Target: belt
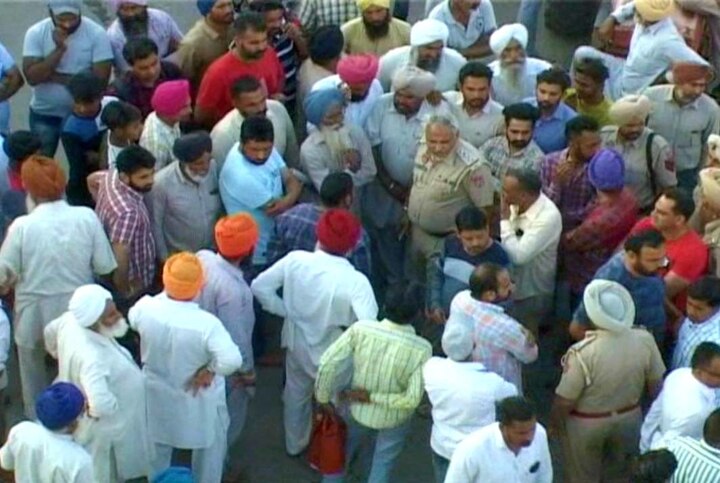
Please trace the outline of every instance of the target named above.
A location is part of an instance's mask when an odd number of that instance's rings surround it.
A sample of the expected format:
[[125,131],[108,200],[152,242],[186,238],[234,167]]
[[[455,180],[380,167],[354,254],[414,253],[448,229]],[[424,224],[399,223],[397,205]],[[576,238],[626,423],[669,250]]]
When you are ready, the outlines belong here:
[[605,418],[619,415],[630,412],[640,407],[639,403],[635,403],[635,404],[609,412],[597,413],[587,413],[574,410],[570,412],[571,415],[579,418],[594,419]]

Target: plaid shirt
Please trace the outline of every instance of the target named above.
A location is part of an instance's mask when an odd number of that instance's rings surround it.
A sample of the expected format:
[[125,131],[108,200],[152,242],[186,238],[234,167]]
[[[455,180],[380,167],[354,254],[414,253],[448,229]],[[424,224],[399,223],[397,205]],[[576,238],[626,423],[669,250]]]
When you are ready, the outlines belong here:
[[[294,207],[276,218],[275,227],[268,244],[266,255],[269,263],[274,263],[291,251],[297,250],[314,251],[317,242],[316,231],[316,226],[323,212],[320,206],[309,203],[304,203]],[[370,273],[370,247],[368,235],[363,228],[361,237],[356,247],[351,254],[349,260],[356,269],[369,277]]]
[[352,19],[358,17],[360,13],[355,0],[303,0],[299,16],[301,24],[307,32],[312,32],[323,26],[332,25],[340,26]]
[[673,356],[671,370],[684,367],[690,367],[691,358],[698,345],[703,342],[712,342],[720,344],[720,311],[718,311],[708,320],[702,323],[697,324],[692,322],[686,318],[679,330],[678,337]]
[[535,343],[529,344],[527,332],[516,320],[504,313],[504,309],[497,305],[482,302],[472,298],[468,289],[467,290],[460,293],[453,299],[447,324],[459,324],[469,331],[468,336],[473,338],[473,347],[472,357],[473,361],[483,363],[488,370],[497,374],[507,381],[513,383],[521,394],[522,384],[521,364],[534,362],[538,356],[538,348]]
[[500,191],[503,178],[509,169],[528,169],[537,173],[545,155],[533,140],[523,149],[511,155],[506,135],[492,137],[479,148],[489,163],[492,174],[498,184],[496,188]]
[[540,169],[540,173],[543,191],[554,203],[561,213],[563,222],[563,233],[571,230],[581,224],[585,218],[589,207],[595,196],[595,190],[590,183],[587,172],[588,162],[581,169],[577,170],[564,182],[557,182],[556,177],[557,166],[567,158],[568,149],[548,154],[543,161]]
[[[111,242],[127,245],[130,249],[129,278],[133,289],[141,289],[150,287],[154,280],[156,253],[150,218],[142,194],[134,190],[121,181],[116,170],[110,170],[100,183],[96,206],[96,212],[102,223]],[[137,283],[142,285],[136,288]]]

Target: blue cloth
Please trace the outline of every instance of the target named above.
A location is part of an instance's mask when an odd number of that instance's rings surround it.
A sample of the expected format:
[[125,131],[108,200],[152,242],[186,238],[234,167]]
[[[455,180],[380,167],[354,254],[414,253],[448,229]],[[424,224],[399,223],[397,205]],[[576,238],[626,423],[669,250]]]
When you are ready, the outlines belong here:
[[74,384],[63,382],[58,382],[48,387],[37,397],[35,407],[37,416],[40,422],[47,428],[51,430],[58,430],[64,428],[74,422],[83,412],[85,405],[85,399],[81,391]]
[[[624,263],[624,254],[621,252],[616,254],[601,267],[596,272],[594,279],[603,279],[617,282],[626,288],[630,293],[635,304],[635,325],[643,326],[652,331],[665,329],[666,317],[664,306],[665,292],[665,286],[662,278],[657,275],[636,277],[627,270]],[[574,320],[580,324],[586,326],[590,324],[590,320],[587,315],[582,301],[574,314]]]
[[197,2],[196,2],[198,10],[202,16],[206,16],[209,14],[217,0],[197,0]]
[[[0,44],[0,80],[4,79],[9,71],[16,67],[15,61],[4,46],[5,45]],[[10,124],[10,105],[8,100],[0,102],[0,134],[8,134],[10,131],[9,122]]]
[[152,483],[194,483],[192,472],[188,467],[171,467],[158,474],[152,479]]
[[222,168],[219,178],[220,197],[229,216],[239,212],[249,212],[258,224],[260,233],[253,257],[253,263],[257,265],[268,263],[266,254],[268,242],[275,226],[275,219],[265,214],[265,207],[272,201],[283,197],[283,171],[287,169],[285,163],[275,148],[265,163],[261,165],[253,164],[240,152],[238,142],[231,150]]
[[345,100],[345,94],[339,88],[329,88],[327,89],[320,89],[310,92],[306,97],[303,106],[307,121],[316,126],[320,125],[323,119],[330,108],[337,104],[344,104]]
[[[567,140],[565,134],[565,125],[571,119],[577,116],[577,113],[564,102],[560,102],[557,108],[550,118],[540,118],[536,123],[534,130],[533,138],[542,151],[547,154],[567,148]],[[538,106],[536,98],[530,98],[523,101],[531,104],[536,107]]]

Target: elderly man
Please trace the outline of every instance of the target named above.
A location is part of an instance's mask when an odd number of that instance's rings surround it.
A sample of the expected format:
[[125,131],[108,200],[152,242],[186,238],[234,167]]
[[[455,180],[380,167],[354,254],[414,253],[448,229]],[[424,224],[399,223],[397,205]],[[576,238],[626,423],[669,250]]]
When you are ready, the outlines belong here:
[[61,167],[54,160],[38,156],[32,156],[23,163],[21,170],[22,182],[29,196],[32,205],[36,206],[28,215],[17,218],[11,226],[0,250],[0,264],[4,269],[2,285],[5,289],[15,286],[15,300],[14,335],[18,350],[23,401],[27,417],[34,418],[34,399],[47,384],[49,375],[45,360],[42,328],[63,313],[74,290],[81,285],[92,283],[94,276],[107,276],[118,267],[100,221],[90,209],[83,207],[70,207],[63,198],[66,179]]
[[521,23],[503,25],[490,36],[490,47],[498,59],[488,64],[494,74],[492,89],[492,98],[497,102],[505,106],[510,104],[522,102],[525,98],[531,97],[535,94],[536,86],[536,78],[539,73],[550,68],[551,64],[543,60],[527,56],[525,49],[528,43],[528,31]]
[[599,51],[593,47],[581,46],[575,51],[574,58],[578,59],[590,57],[600,58],[610,70],[607,88],[611,99],[616,100],[625,95],[638,94],[655,82],[657,78],[667,71],[675,61],[687,61],[707,65],[707,62],[689,47],[675,25],[671,16],[676,4],[672,0],[634,0],[620,6],[599,26],[598,33],[601,42],[610,42],[616,24],[635,18],[635,25],[626,60]]
[[403,232],[402,223],[404,211],[413,177],[413,167],[419,141],[423,135],[425,116],[449,112],[448,105],[443,103],[436,107],[424,100],[434,90],[436,83],[433,74],[413,66],[406,66],[396,71],[393,81],[393,92],[382,96],[373,109],[366,126],[366,131],[373,148],[377,171],[376,179],[367,187],[365,194],[364,219],[373,244],[373,283],[379,293],[384,293],[383,287],[391,287],[403,283],[405,244],[401,236]]
[[[605,280],[593,280],[585,290],[583,300],[590,319],[596,329],[570,348],[562,361],[563,371],[551,412],[551,429],[562,437],[565,467],[565,481],[600,482],[628,475],[630,457],[637,454],[642,416],[640,401],[647,391],[651,398],[657,394],[665,369],[660,353],[651,334],[642,328],[633,328],[636,313],[633,297],[620,283]],[[618,353],[633,354],[633,357],[617,357]],[[607,445],[612,445],[612,451],[606,451]]]
[[490,0],[446,0],[432,9],[427,18],[438,20],[448,26],[449,34],[447,45],[456,50],[468,59],[488,57],[491,53],[491,48],[489,44],[490,35],[494,32],[497,27],[493,5]]
[[[285,449],[291,455],[299,455],[306,447],[310,440],[313,389],[321,357],[332,343],[341,336],[343,327],[347,327],[359,320],[376,320],[378,309],[370,284],[366,277],[354,269],[345,257],[357,244],[361,231],[361,224],[349,211],[331,208],[322,215],[316,229],[318,244],[315,252],[293,251],[256,277],[251,286],[253,292],[265,310],[285,318],[283,330],[283,346],[287,348],[285,363],[286,380],[283,393],[284,411]],[[277,295],[281,288],[283,296]]]
[[35,404],[38,422],[24,421],[11,428],[4,446],[0,450],[0,465],[3,469],[14,472],[14,481],[29,482],[45,482],[64,481],[78,483],[89,483],[98,481],[93,472],[92,459],[85,449],[73,439],[72,433],[77,429],[79,419],[85,410],[85,398],[81,390],[72,384],[64,382],[59,382],[50,386],[39,395]]
[[605,83],[609,76],[609,70],[600,59],[594,58],[577,59],[572,65],[572,87],[566,91],[564,101],[567,105],[581,115],[585,115],[596,120],[601,127],[612,124],[608,113],[613,101],[606,97],[604,91]]
[[199,12],[202,17],[193,25],[182,40],[175,55],[179,66],[185,77],[190,80],[193,97],[198,93],[203,76],[211,64],[227,52],[234,36],[233,28],[234,12],[232,0],[198,0],[196,4]]
[[128,329],[128,324],[117,309],[109,292],[98,285],[84,285],[76,289],[70,300],[67,312],[47,325],[44,330],[46,350],[58,360],[59,371],[58,380],[72,383],[82,390],[87,400],[87,412],[80,418],[76,438],[92,455],[96,481],[104,482],[123,481],[150,476],[150,449],[146,415],[145,378],[128,351],[117,343],[115,338],[124,336]]
[[413,24],[410,35],[410,45],[393,49],[386,53],[380,60],[379,72],[378,77],[385,91],[389,92],[395,72],[405,65],[409,64],[434,74],[437,82],[436,89],[442,92],[456,88],[459,71],[467,61],[460,53],[453,49],[447,47],[449,32],[448,27],[442,22],[432,19],[426,19]]
[[364,128],[368,117],[374,105],[383,92],[380,82],[375,78],[378,71],[378,58],[371,54],[344,55],[337,63],[337,74],[321,79],[314,84],[310,91],[333,89],[340,89],[349,100],[344,117],[346,122]]
[[690,367],[692,355],[699,344],[703,342],[713,342],[720,345],[720,279],[714,276],[704,276],[691,284],[688,288],[687,316],[680,327],[673,355],[671,368],[675,369],[683,367]]
[[341,28],[344,38],[344,51],[349,54],[356,54],[369,53],[380,57],[392,49],[404,46],[409,44],[411,27],[407,22],[393,17],[389,0],[357,0],[360,16],[345,23]]
[[149,195],[153,222],[153,231],[158,259],[164,262],[170,255],[182,251],[196,251],[213,247],[213,231],[216,220],[220,217],[222,206],[218,189],[218,170],[215,162],[211,157],[212,143],[210,136],[205,132],[200,131],[185,135],[176,140],[173,147],[173,153],[176,160],[158,172],[155,178],[153,188]]
[[614,102],[609,111],[611,125],[603,127],[600,132],[603,147],[613,149],[621,155],[625,163],[625,184],[634,194],[643,213],[649,213],[657,196],[665,189],[676,186],[675,164],[672,149],[664,138],[646,126],[646,122],[651,109],[651,104],[648,98],[643,95],[628,95]]
[[33,93],[29,106],[30,113],[29,122],[30,130],[42,137],[42,154],[53,157],[57,148],[63,120],[70,114],[72,107],[72,99],[66,87],[72,75],[89,69],[106,83],[110,77],[113,52],[108,38],[102,27],[86,16],[81,16],[82,0],[49,0],[47,4],[49,9],[49,17],[31,26],[26,33],[24,41],[22,71]]
[[117,16],[108,29],[108,34],[115,58],[115,70],[120,73],[126,71],[129,67],[123,56],[123,49],[127,41],[135,38],[146,37],[153,41],[158,47],[160,57],[165,58],[176,51],[183,37],[182,32],[172,17],[167,13],[161,10],[147,7],[148,0],[109,0],[110,8]]
[[274,147],[286,163],[292,167],[299,167],[299,150],[294,126],[286,108],[281,102],[268,98],[259,80],[255,77],[248,75],[239,78],[232,84],[232,97],[234,109],[215,125],[211,132],[213,153],[213,158],[221,168],[233,146],[237,143],[240,138],[241,128],[245,118],[253,116],[265,117],[272,122],[274,133]]
[[196,255],[183,251],[168,259],[163,270],[164,292],[154,297],[148,296],[141,299],[129,312],[129,324],[140,333],[143,369],[147,382],[147,414],[150,438],[155,447],[153,474],[170,467],[173,448],[192,450],[192,469],[195,480],[210,483],[220,483],[227,449],[228,414],[225,393],[225,378],[241,369],[243,361],[240,351],[219,319],[199,307],[193,300],[200,294],[204,281],[203,267]]
[[493,211],[494,185],[490,169],[478,150],[459,137],[459,126],[453,116],[439,115],[432,115],[426,123],[424,138],[420,143],[414,162],[412,187],[409,194],[407,207],[407,216],[412,226],[411,231],[410,257],[413,271],[412,278],[423,284],[428,258],[434,253],[438,251],[445,236],[454,231],[454,218],[464,206],[473,205]]
[[454,106],[454,113],[460,123],[460,133],[461,137],[479,149],[481,145],[491,138],[503,132],[502,119],[502,106],[490,98],[493,75],[492,70],[480,61],[471,61],[464,65],[460,71],[458,81],[459,92],[455,91],[445,93],[444,97]]
[[643,93],[650,100],[651,106],[648,127],[666,139],[672,148],[674,155],[678,187],[691,193],[697,184],[697,176],[707,157],[707,142],[709,135],[720,133],[720,108],[715,100],[704,93],[713,76],[712,69],[705,64],[685,62],[676,62],[672,68],[672,84],[647,88]]
[[306,98],[303,105],[307,121],[316,127],[302,144],[300,151],[301,165],[309,176],[315,188],[319,191],[323,181],[329,173],[343,171],[351,174],[356,190],[356,208],[360,207],[363,187],[372,181],[376,173],[375,163],[371,146],[362,128],[354,124],[347,123],[344,119],[345,94],[337,87],[312,91]]

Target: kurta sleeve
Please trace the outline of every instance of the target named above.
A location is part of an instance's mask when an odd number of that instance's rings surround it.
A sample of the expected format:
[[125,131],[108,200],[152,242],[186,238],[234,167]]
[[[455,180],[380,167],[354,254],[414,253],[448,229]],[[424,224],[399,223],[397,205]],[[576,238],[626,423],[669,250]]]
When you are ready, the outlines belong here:
[[243,362],[242,370],[246,372],[251,371],[254,366],[254,356],[252,344],[252,335],[255,324],[255,318],[252,295],[248,287],[244,287],[243,293],[239,294],[237,290],[222,290],[217,300],[216,310],[217,310],[216,316],[222,321],[228,325],[227,329],[233,341],[239,349],[242,356]]
[[106,275],[111,273],[117,268],[117,264],[113,250],[106,233],[99,219],[93,214],[94,221],[93,224],[93,254],[92,259],[93,271],[99,275]]
[[283,318],[287,315],[283,299],[276,293],[284,285],[285,270],[289,263],[288,255],[258,275],[252,283],[251,287],[253,294],[261,304],[264,309]]
[[88,414],[92,417],[101,419],[115,414],[119,408],[117,399],[114,394],[110,389],[108,382],[109,374],[107,370],[100,361],[94,360],[86,362],[81,368],[80,375],[80,384],[87,399],[88,409]]
[[58,343],[57,339],[60,326],[63,321],[63,317],[55,319],[46,325],[44,329],[43,334],[44,342],[46,351],[50,354],[53,358],[58,359]]
[[15,439],[15,428],[12,428],[9,433],[9,434],[5,443],[0,450],[0,465],[4,470],[11,471],[15,470],[15,460],[13,451],[13,447]]
[[[23,235],[24,231],[22,226],[26,217],[18,218],[9,226],[6,237],[0,248],[0,264],[11,271],[13,275],[18,276],[22,273],[22,255]],[[0,280],[0,282],[7,282],[4,280]]]
[[207,337],[207,348],[211,356],[211,361],[209,365],[209,369],[216,374],[226,376],[240,370],[243,363],[243,359],[239,349],[235,344],[227,331],[219,320],[216,320]]
[[366,276],[360,275],[360,279],[353,293],[351,304],[357,320],[376,320],[379,310],[374,294],[373,290]]
[[303,144],[300,150],[300,162],[302,166],[306,171],[316,189],[320,191],[323,180],[327,177],[330,171],[325,160],[331,159],[330,153],[325,149],[320,148],[317,144],[306,140]]

